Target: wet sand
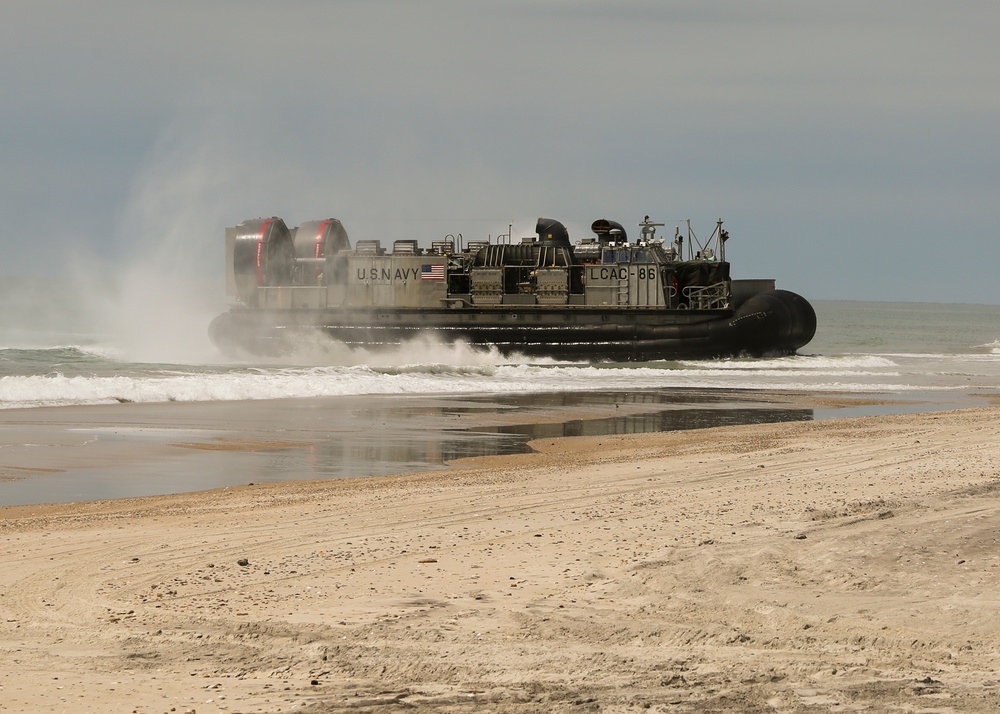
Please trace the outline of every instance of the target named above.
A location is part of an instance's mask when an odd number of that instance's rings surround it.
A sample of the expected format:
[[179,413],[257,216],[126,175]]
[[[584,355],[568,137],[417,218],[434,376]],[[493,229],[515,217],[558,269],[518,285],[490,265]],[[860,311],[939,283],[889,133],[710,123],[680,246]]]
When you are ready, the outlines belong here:
[[443,468],[448,462],[465,457],[522,453],[531,438],[638,433],[737,424],[808,420],[849,413],[942,409],[951,406],[940,394],[899,398],[695,389],[466,396],[371,396],[232,402],[129,403],[86,406],[0,410],[0,506],[169,494],[264,482],[380,475]]
[[[535,440],[535,453],[478,457],[446,469],[398,476],[242,485],[193,494],[0,508],[0,653],[0,710],[89,712],[468,711],[926,711],[1000,711],[1000,626],[998,622],[1000,443],[995,434],[1000,407],[955,411],[730,426],[692,431]],[[188,449],[238,461],[249,444],[217,442],[218,449]],[[128,459],[135,443],[99,459]],[[204,433],[190,443],[213,443]]]

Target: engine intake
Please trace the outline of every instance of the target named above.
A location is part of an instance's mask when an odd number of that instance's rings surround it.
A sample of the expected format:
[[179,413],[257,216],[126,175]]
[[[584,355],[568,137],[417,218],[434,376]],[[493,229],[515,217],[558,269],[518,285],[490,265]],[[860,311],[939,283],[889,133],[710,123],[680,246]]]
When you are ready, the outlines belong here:
[[568,248],[571,246],[568,231],[562,223],[554,219],[543,218],[538,219],[536,226],[536,232],[539,237],[539,241],[540,245],[545,246],[564,247]]
[[618,222],[602,218],[594,221],[592,225],[591,229],[597,236],[600,243],[605,244],[611,242],[620,243],[627,242],[627,235],[623,226]]

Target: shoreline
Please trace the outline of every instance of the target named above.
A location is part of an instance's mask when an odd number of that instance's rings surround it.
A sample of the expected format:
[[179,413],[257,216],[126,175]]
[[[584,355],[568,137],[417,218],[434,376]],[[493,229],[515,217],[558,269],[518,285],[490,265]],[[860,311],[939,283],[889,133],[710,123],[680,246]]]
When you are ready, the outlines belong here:
[[255,484],[173,496],[0,509],[0,535],[6,545],[0,577],[0,646],[9,664],[0,678],[0,698],[10,708],[143,712],[380,711],[640,711],[651,708],[692,711],[947,709],[951,711],[1000,711],[1000,626],[994,618],[1000,557],[996,553],[1000,449],[994,434],[1000,406],[948,411],[725,427],[691,431],[535,440],[532,454],[475,457],[440,471],[340,480]]
[[451,462],[467,457],[521,453],[533,438],[670,431],[735,424],[817,420],[859,415],[930,411],[989,402],[989,395],[939,393],[873,394],[681,388],[643,390],[472,395],[429,395],[324,397],[225,402],[176,402],[87,405],[0,410],[0,507],[58,502],[81,503],[95,500],[174,494],[264,482],[363,477],[443,469]]

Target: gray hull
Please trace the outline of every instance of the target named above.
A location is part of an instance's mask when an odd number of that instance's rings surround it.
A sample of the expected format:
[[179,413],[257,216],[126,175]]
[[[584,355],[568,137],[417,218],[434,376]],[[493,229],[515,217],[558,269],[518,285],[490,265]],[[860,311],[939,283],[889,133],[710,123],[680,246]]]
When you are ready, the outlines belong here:
[[305,337],[321,334],[349,346],[392,349],[427,333],[445,343],[462,342],[479,347],[497,349],[501,354],[573,360],[646,361],[664,359],[693,359],[738,356],[790,355],[813,339],[817,321],[811,305],[793,292],[774,290],[755,295],[733,311],[697,312],[681,310],[618,314],[605,310],[540,308],[466,310],[459,316],[454,309],[428,310],[416,308],[387,312],[383,310],[256,310],[236,308],[216,318],[210,328],[211,339],[222,348],[275,357],[288,353]]

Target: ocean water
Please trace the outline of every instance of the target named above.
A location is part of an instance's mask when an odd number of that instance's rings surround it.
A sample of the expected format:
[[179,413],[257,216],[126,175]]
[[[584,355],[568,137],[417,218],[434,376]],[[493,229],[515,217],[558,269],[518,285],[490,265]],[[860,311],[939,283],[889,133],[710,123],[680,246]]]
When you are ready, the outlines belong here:
[[[164,494],[270,481],[367,476],[437,468],[457,458],[523,451],[529,439],[581,435],[619,434],[975,406],[996,402],[1000,392],[1000,306],[816,301],[818,335],[797,355],[778,358],[590,364],[507,358],[425,340],[396,352],[371,354],[319,340],[281,363],[226,360],[207,341],[204,322],[148,320],[119,331],[68,332],[43,321],[0,331],[0,506]],[[224,451],[185,447],[187,443],[236,445]],[[256,448],[276,439],[288,448]]]
[[574,363],[521,359],[474,351],[464,346],[443,346],[429,339],[396,352],[372,353],[318,341],[281,363],[227,360],[215,351],[201,334],[190,335],[200,348],[178,360],[166,346],[156,362],[129,349],[130,342],[98,334],[74,334],[26,328],[0,330],[0,409],[130,402],[205,402],[364,395],[493,395],[564,392],[623,392],[683,388],[898,394],[941,393],[943,401],[1000,389],[1000,306],[984,305],[815,301],[819,325],[815,339],[796,355],[770,359],[724,359],[704,361],[659,361],[640,363]]

